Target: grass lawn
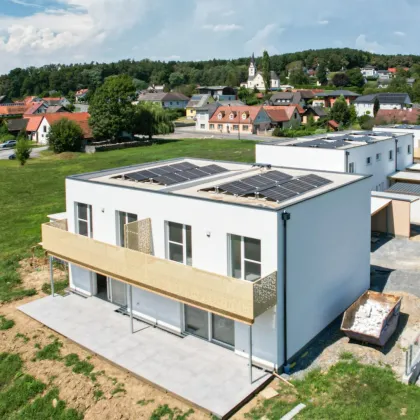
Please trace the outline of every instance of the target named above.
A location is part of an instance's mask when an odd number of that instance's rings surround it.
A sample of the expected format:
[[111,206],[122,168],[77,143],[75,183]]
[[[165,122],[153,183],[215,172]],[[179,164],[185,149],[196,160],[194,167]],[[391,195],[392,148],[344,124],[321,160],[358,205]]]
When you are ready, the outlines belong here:
[[265,401],[245,415],[248,419],[259,420],[265,415],[268,420],[278,420],[299,403],[307,405],[295,419],[305,419],[364,420],[395,419],[404,418],[408,420],[420,420],[420,388],[415,386],[407,386],[397,380],[390,368],[359,364],[351,354],[342,354],[342,360],[335,365],[326,373],[315,370],[311,372],[301,381],[294,381],[295,389],[283,384],[279,390],[279,396]]
[[40,224],[47,221],[47,214],[65,211],[65,177],[74,174],[152,161],[186,156],[246,162],[253,162],[255,158],[255,141],[222,140],[189,140],[169,141],[142,147],[98,153],[91,155],[75,153],[67,153],[55,156],[48,152],[41,158],[30,160],[24,167],[20,167],[17,161],[0,160],[0,207],[1,211],[0,228],[0,300],[12,300],[35,292],[19,290],[19,280],[16,270],[19,259],[30,251],[30,247],[40,242]]

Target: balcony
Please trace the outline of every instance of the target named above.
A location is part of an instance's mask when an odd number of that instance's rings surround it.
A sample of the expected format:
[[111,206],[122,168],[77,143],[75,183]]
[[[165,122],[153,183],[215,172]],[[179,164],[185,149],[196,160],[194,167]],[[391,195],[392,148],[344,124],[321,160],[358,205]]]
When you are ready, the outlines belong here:
[[246,281],[209,272],[150,255],[151,249],[151,238],[150,219],[135,222],[135,229],[126,230],[126,241],[131,249],[109,244],[67,231],[67,220],[42,224],[42,241],[44,249],[53,256],[93,271],[113,278],[134,286],[247,324],[252,324],[257,317],[275,305],[277,300],[277,271],[254,282]]

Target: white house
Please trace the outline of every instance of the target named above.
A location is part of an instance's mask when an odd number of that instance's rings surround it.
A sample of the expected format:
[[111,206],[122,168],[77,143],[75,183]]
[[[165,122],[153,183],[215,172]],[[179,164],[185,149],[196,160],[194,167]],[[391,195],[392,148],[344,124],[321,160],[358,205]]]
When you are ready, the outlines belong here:
[[366,65],[366,66],[360,69],[362,74],[365,78],[370,77],[378,77],[378,73],[375,67],[370,65]]
[[[265,82],[261,71],[257,71],[257,67],[254,55],[253,53],[250,63],[248,73],[248,79],[246,83],[243,83],[240,85],[251,89],[257,88],[258,90],[265,91],[266,89]],[[280,90],[280,79],[274,71],[270,71],[270,90]]]
[[[413,143],[414,151],[414,157],[420,157],[420,126],[419,125],[401,124],[396,124],[392,125],[374,126],[373,131],[378,133],[383,132],[387,133],[391,132],[397,134],[411,134],[413,137],[414,145]],[[416,154],[416,149],[419,149],[417,156]]]
[[160,105],[164,108],[169,108],[173,109],[178,108],[186,108],[190,98],[185,95],[181,93],[175,92],[169,92],[167,93],[163,92],[153,93],[148,92],[142,93],[138,96],[138,102],[149,102],[156,103]]
[[236,353],[239,357],[252,355],[253,362],[270,368],[281,369],[370,286],[370,180],[365,175],[286,168],[186,158],[113,169],[68,177],[66,181],[67,221],[44,224],[42,230],[42,243],[48,253],[70,263],[70,288],[90,299],[100,298],[110,302],[103,306],[104,311],[120,310],[155,326],[179,334],[179,340],[192,335]]
[[257,143],[256,148],[256,162],[284,166],[317,170],[327,170],[371,175],[369,182],[371,191],[385,191],[390,185],[389,176],[408,167],[413,164],[413,136],[409,134],[403,134],[364,132],[354,132],[341,134],[310,136],[288,141],[265,143]]
[[360,96],[355,99],[353,103],[355,105],[356,111],[358,116],[369,115],[374,116],[374,105],[376,98],[379,100],[380,109],[390,110],[399,109],[405,109],[406,106],[412,104],[410,97],[407,93],[380,93],[376,94],[372,94]]
[[196,113],[195,117],[196,123],[196,130],[199,131],[209,131],[209,121],[210,119],[216,111],[219,106],[222,106],[217,102],[212,102],[214,103],[207,104],[201,107],[196,109]]

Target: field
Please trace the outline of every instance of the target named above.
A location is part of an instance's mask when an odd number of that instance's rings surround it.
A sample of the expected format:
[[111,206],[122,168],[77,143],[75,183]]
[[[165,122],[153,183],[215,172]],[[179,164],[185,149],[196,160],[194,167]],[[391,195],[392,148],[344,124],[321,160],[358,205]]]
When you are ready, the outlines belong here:
[[[31,248],[40,241],[40,223],[47,221],[46,214],[64,211],[64,182],[67,175],[121,166],[186,156],[245,162],[254,162],[254,142],[226,140],[193,140],[166,141],[139,148],[86,155],[69,153],[56,156],[46,153],[41,158],[30,160],[24,168],[12,161],[0,161],[0,203],[2,211],[0,228],[0,418],[11,419],[108,419],[148,419],[157,420],[210,419],[209,415],[200,411],[145,383],[56,334],[37,322],[28,318],[16,309],[19,305],[49,293],[47,261],[39,251],[33,259],[29,258]],[[308,406],[295,418],[306,419],[395,419],[401,417],[414,420],[420,418],[420,388],[401,385],[389,367],[370,365],[346,351],[336,365],[333,361],[326,369],[313,371],[300,381],[294,381],[295,388],[289,387],[276,379],[268,386],[280,393],[277,397],[266,399],[260,394],[234,415],[233,419],[277,419],[301,402]],[[58,285],[66,286],[66,272],[55,266],[55,277]]]

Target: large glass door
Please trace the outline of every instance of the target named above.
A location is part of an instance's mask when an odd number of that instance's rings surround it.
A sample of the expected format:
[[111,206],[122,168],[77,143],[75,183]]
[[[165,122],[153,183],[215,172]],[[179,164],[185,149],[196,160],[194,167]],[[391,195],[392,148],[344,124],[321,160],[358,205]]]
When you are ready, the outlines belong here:
[[185,304],[184,307],[184,331],[209,341],[229,347],[234,347],[234,321],[229,319]]
[[124,306],[127,304],[126,293],[126,284],[122,282],[110,278],[109,280],[110,284],[110,301],[115,304],[120,306]]
[[234,321],[230,319],[214,314],[212,314],[212,337],[213,341],[228,345],[234,347]]
[[208,312],[199,309],[188,305],[184,305],[185,311],[185,331],[192,334],[196,335],[202,338],[209,339],[209,329],[208,327],[209,323],[208,316]]

